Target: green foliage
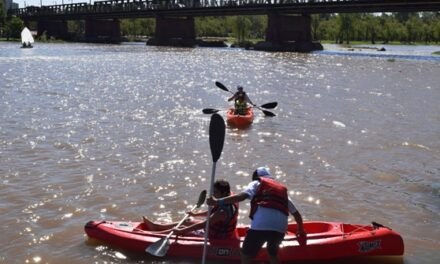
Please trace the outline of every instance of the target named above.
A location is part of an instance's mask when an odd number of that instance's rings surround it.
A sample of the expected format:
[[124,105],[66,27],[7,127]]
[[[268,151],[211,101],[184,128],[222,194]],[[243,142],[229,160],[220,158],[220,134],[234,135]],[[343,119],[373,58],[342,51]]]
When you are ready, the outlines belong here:
[[232,36],[236,39],[238,46],[244,46],[250,43],[250,39],[265,39],[265,33],[267,25],[267,16],[235,16],[233,17],[228,17],[228,21],[227,25],[231,30]]
[[196,34],[197,36],[216,37],[227,37],[230,32],[230,31],[227,25],[227,18],[225,17],[199,17],[195,19]]
[[259,15],[261,16],[247,16],[248,20],[250,21],[249,36],[250,38],[257,39],[264,39],[267,26],[267,16],[263,16]]
[[20,18],[14,17],[9,21],[7,22],[4,31],[4,35],[8,37],[9,38],[17,38],[17,39],[21,38],[21,31],[22,31],[24,27],[24,23]]
[[438,43],[440,40],[440,13],[424,12],[426,13],[410,13],[374,14],[363,13],[355,14],[335,14],[328,16],[312,16],[312,35],[315,40],[330,40],[339,43],[354,41],[369,42],[373,44],[378,42],[387,43],[397,42],[404,43]]
[[127,36],[129,36],[136,39],[137,38],[141,36],[150,36],[154,34],[155,26],[155,20],[153,19],[123,19],[120,24],[121,30],[122,35]]
[[350,44],[349,43],[353,36],[354,30],[353,23],[354,19],[354,15],[350,14],[340,14],[338,17],[338,29],[339,27],[338,37],[339,43],[343,43],[345,39],[346,44]]
[[236,16],[232,21],[232,33],[233,35],[237,40],[239,44],[244,42],[248,37],[249,39],[249,33],[251,25],[251,21],[248,18],[244,16]]
[[76,36],[80,36],[84,34],[85,30],[85,21],[83,20],[71,20],[73,21],[68,21],[68,31],[72,33]]
[[0,32],[1,34],[5,25],[5,13],[3,1],[0,1]]

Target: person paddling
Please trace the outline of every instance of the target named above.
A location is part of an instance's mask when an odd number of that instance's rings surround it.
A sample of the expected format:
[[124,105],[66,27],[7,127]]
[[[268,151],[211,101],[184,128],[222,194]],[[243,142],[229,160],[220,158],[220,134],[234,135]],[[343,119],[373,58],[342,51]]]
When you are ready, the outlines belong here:
[[[209,233],[209,238],[222,239],[227,239],[236,238],[236,234],[235,231],[238,218],[238,204],[233,203],[226,205],[216,205],[211,211]],[[182,224],[181,228],[175,228],[177,223],[166,224],[153,222],[144,216],[143,219],[144,223],[150,231],[158,231],[158,233],[168,233],[172,231],[177,235],[184,235],[190,233],[203,236],[206,223],[207,210],[202,212],[188,212],[188,214],[194,218]],[[231,195],[230,186],[228,182],[224,180],[217,180],[214,184],[213,195],[217,198],[227,197],[227,196]]]
[[244,90],[242,86],[237,86],[237,92],[235,92],[229,99],[228,97],[228,101],[230,101],[234,100],[235,104],[235,114],[245,115],[246,113],[247,107],[247,103],[251,104],[251,105],[255,106],[255,105],[250,99],[246,92]]

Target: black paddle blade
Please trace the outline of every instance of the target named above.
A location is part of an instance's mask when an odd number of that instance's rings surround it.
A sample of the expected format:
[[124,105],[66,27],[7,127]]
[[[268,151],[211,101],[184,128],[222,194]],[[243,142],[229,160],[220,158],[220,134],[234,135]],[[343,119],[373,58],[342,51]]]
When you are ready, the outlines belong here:
[[225,87],[227,86],[225,86],[221,83],[217,81],[215,83],[217,87],[225,91],[229,92],[229,90]]
[[262,110],[266,117],[267,116],[272,117],[277,116],[275,114],[271,112],[266,110]]
[[204,190],[200,193],[199,197],[196,207],[197,208],[198,208],[203,204],[204,204],[207,194],[207,192],[208,191]]
[[261,108],[272,109],[276,107],[278,103],[276,102],[271,102],[269,103],[267,103],[260,106],[263,107]]
[[209,108],[206,108],[201,111],[205,114],[213,114],[218,112],[221,110]]
[[225,127],[226,129],[225,123],[222,117],[218,114],[212,114],[209,129],[209,140],[210,146],[213,162],[217,162],[217,161],[220,157],[223,148],[225,136]]

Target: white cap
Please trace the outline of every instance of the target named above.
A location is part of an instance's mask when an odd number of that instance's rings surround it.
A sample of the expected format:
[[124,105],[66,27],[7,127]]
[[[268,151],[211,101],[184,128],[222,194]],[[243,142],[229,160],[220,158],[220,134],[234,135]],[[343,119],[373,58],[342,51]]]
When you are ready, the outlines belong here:
[[263,177],[271,177],[271,175],[268,167],[260,167],[256,169],[257,173],[258,176]]

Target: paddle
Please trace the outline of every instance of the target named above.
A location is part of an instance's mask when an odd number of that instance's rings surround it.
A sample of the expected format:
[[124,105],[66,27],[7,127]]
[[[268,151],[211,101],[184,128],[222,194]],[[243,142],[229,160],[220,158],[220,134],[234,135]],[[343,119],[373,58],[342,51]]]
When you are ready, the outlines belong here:
[[271,103],[267,103],[260,106],[260,107],[268,109],[272,109],[276,107],[278,103],[276,102],[269,102]]
[[[170,245],[169,244],[169,239],[175,231],[171,231],[167,236],[160,239],[146,248],[145,251],[150,254],[154,256],[161,257],[165,256],[168,251]],[[205,202],[206,196],[206,190],[203,190],[200,194],[198,199],[197,204],[192,207],[191,210],[192,211],[197,208],[198,208]],[[186,220],[189,215],[190,214],[186,214],[184,218],[174,227],[177,228]]]
[[[216,164],[221,155],[224,143],[226,126],[224,121],[222,117],[218,114],[212,114],[209,129],[209,140],[210,148],[212,156],[213,164],[212,170],[211,181],[209,192],[209,197],[211,197],[213,193],[213,189],[215,177]],[[205,229],[205,233],[203,253],[202,264],[206,263],[205,262],[207,250],[207,243],[209,228],[209,221],[211,213],[211,207],[209,207],[207,217]]]
[[[268,116],[272,117],[276,116],[275,114],[269,111],[263,109],[259,106],[257,105],[255,105],[253,106],[260,110],[266,115],[264,116]],[[227,87],[220,82],[218,81],[215,82],[215,83],[217,87],[232,94],[234,94],[234,93],[228,90]],[[277,102],[273,102],[265,104],[264,103],[265,108],[267,108],[271,109],[276,107],[277,106]],[[262,106],[263,108],[263,105]]]
[[213,114],[218,112],[222,110],[220,110],[211,108],[206,108],[201,111],[205,114]]
[[[216,109],[212,108],[206,108],[202,109],[202,111],[204,114],[213,114],[223,110]],[[275,108],[277,106],[277,102],[272,102],[270,103],[266,103],[268,104],[261,105],[261,107],[271,108]]]

